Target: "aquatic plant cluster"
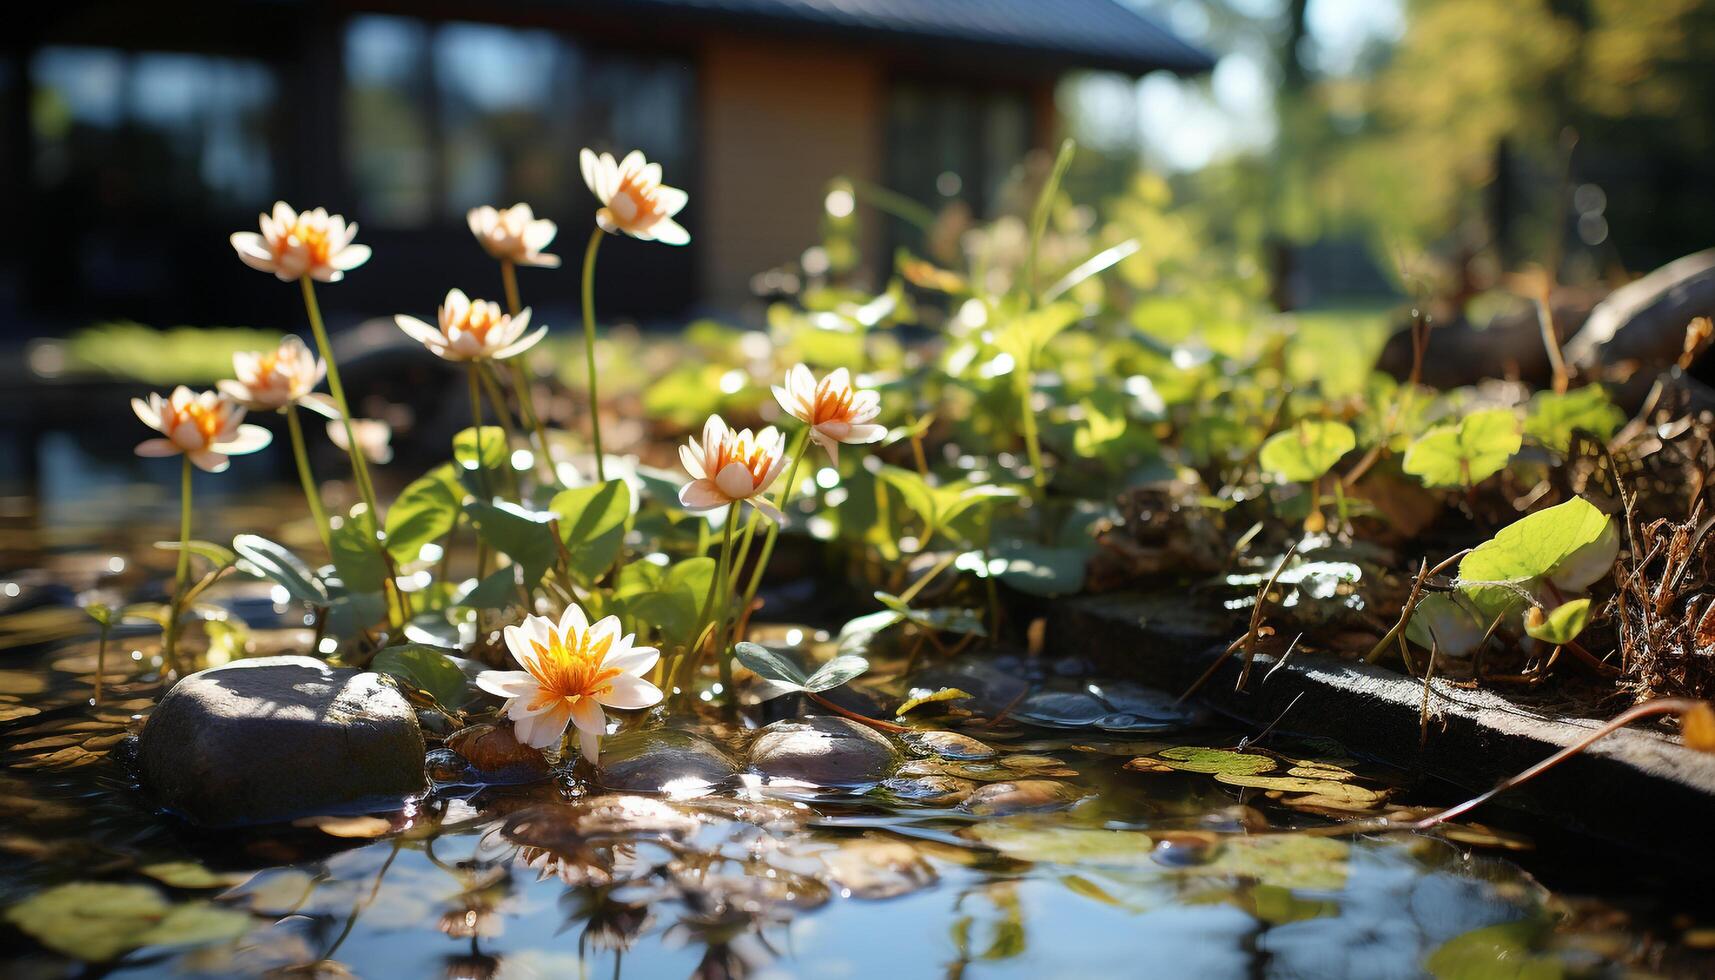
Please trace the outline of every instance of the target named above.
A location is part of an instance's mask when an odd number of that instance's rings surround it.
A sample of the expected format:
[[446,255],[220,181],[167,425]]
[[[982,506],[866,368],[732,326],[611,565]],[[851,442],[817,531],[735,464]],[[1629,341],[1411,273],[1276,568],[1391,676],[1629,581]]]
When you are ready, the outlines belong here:
[[[688,199],[641,155],[582,154],[583,178],[599,204],[582,267],[583,365],[561,376],[586,394],[589,428],[582,456],[543,414],[522,356],[541,347],[549,331],[520,300],[518,268],[557,269],[556,225],[524,204],[470,211],[470,231],[500,266],[505,304],[449,289],[432,322],[401,313],[399,329],[466,374],[472,424],[453,439],[453,461],[415,480],[383,510],[367,467],[387,454],[385,422],[352,417],[316,300],[316,283],[335,283],[370,258],[344,217],[279,205],[231,242],[245,264],[300,285],[316,352],[292,336],[272,351],[239,354],[217,391],[138,401],[138,416],[162,433],[137,450],[186,458],[179,566],[164,654],[179,669],[180,614],[228,567],[266,576],[317,611],[322,646],[353,662],[412,663],[504,646],[523,670],[486,683],[528,743],[551,749],[575,726],[592,761],[608,707],[643,708],[665,693],[730,700],[735,668],[764,662],[740,648],[783,525],[846,545],[865,563],[886,617],[938,651],[1001,635],[1008,624],[1000,587],[1041,597],[1207,575],[1234,589],[1260,584],[1250,626],[1228,652],[1279,651],[1290,630],[1303,645],[1487,683],[1541,684],[1562,658],[1596,679],[1648,694],[1707,694],[1697,676],[1663,686],[1613,590],[1617,558],[1663,528],[1641,523],[1629,447],[1639,436],[1596,378],[1528,396],[1506,386],[1437,392],[1418,383],[1434,321],[1415,313],[1409,378],[1372,374],[1352,324],[1282,331],[1254,327],[1241,256],[1198,237],[1144,178],[1100,228],[1059,190],[1073,151],[1069,142],[1044,175],[1026,217],[980,227],[913,213],[887,195],[837,181],[831,190],[826,242],[806,254],[797,304],[775,304],[767,338],[696,323],[683,342],[692,355],[642,386],[643,409],[665,426],[689,430],[676,475],[604,452],[600,385],[636,382],[597,331],[593,303],[597,249],[607,234],[682,245],[690,236],[674,219]],[[265,446],[267,431],[241,423],[246,410],[283,412],[307,503],[332,564],[318,569],[275,542],[242,534],[231,549],[192,541],[189,472]],[[843,285],[836,263],[855,196],[925,227],[932,255],[900,254],[894,279],[877,295]],[[360,506],[329,515],[305,448],[299,408],[329,416],[328,435],[347,452]],[[1708,468],[1703,425],[1686,422],[1656,467]],[[479,545],[474,577],[450,578],[450,537],[468,527]],[[1399,551],[1429,533],[1447,549],[1411,576]],[[902,329],[933,327],[938,344],[906,343]],[[750,380],[773,367],[773,409]],[[729,424],[773,415],[799,430]],[[199,583],[189,580],[193,554],[215,563]],[[1652,493],[1642,509],[1672,511],[1672,494]],[[880,446],[854,466],[840,446]],[[1592,635],[1620,657],[1591,652]]]
[[[326,613],[341,603],[360,632],[369,626],[359,609],[383,609],[390,633],[388,662],[421,673],[439,655],[423,644],[396,644],[419,613],[447,624],[444,609],[521,605],[521,621],[503,626],[504,644],[520,670],[482,672],[475,685],[501,698],[519,743],[557,753],[573,727],[584,758],[595,764],[608,722],[602,708],[641,709],[660,703],[664,692],[645,675],[670,686],[712,655],[731,690],[730,649],[742,568],[753,568],[742,598],[748,607],[766,570],[795,480],[812,443],[837,462],[839,446],[872,444],[883,438],[877,393],[857,388],[845,367],[817,379],[806,365],[796,364],[773,390],[782,410],[804,428],[791,448],[778,428],[735,429],[715,414],[679,452],[686,476],[675,501],[688,514],[724,513],[718,561],[696,558],[649,571],[661,584],[619,589],[635,572],[625,563],[623,539],[633,511],[627,482],[605,479],[596,380],[593,295],[596,252],[604,233],[679,245],[690,237],[672,218],[688,203],[685,192],[662,183],[661,168],[634,151],[621,160],[585,149],[582,174],[600,206],[584,264],[584,322],[596,484],[568,490],[523,372],[506,363],[542,341],[547,325],[530,330],[531,308],[520,306],[516,267],[556,268],[560,259],[543,251],[558,234],[555,222],[535,217],[529,205],[473,208],[467,221],[479,244],[500,263],[507,307],[449,288],[433,324],[401,313],[398,327],[437,357],[466,366],[474,424],[454,440],[456,462],[411,485],[384,513],[365,460],[377,455],[376,440],[359,434],[381,422],[352,417],[316,298],[314,282],[335,283],[370,259],[370,248],[355,242],[357,224],[321,209],[300,213],[282,201],[260,217],[260,232],[235,232],[230,242],[244,264],[300,286],[319,357],[296,336],[284,337],[276,350],[235,354],[232,378],[198,394],[183,386],[133,405],[140,420],[163,434],[136,447],[140,456],[184,456],[179,561],[162,652],[167,663],[185,672],[178,630],[187,605],[230,564],[273,578]],[[334,566],[316,571],[279,543],[244,534],[227,550],[192,540],[191,466],[222,473],[232,457],[267,447],[269,431],[242,421],[247,411],[276,411],[286,417],[303,492]],[[424,547],[454,528],[462,508],[484,543],[473,588],[403,588],[399,567],[421,562]],[[329,416],[328,434],[347,454],[362,501],[349,515],[329,518],[305,447],[299,408]],[[584,609],[613,610],[622,604],[640,610],[670,606],[677,631],[644,615],[645,629],[674,646],[659,673],[660,651],[640,644],[613,611],[592,622]],[[507,386],[534,440],[518,467]],[[194,586],[188,578],[192,553],[217,556],[215,572]],[[746,565],[760,519],[768,523],[756,562]],[[524,476],[540,460],[543,478],[532,487]],[[502,424],[484,425],[484,397]],[[784,472],[788,476],[775,501],[766,499]],[[331,398],[314,390],[326,378]]]

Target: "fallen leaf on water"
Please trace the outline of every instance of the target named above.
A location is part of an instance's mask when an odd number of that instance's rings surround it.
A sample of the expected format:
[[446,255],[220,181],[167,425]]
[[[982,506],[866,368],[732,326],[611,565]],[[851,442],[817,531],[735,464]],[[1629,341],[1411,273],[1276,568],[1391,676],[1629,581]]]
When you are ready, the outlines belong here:
[[189,861],[171,861],[141,866],[138,870],[142,873],[172,887],[188,889],[219,888],[231,887],[246,880],[249,876],[244,874],[214,872],[195,862]]
[[344,838],[376,838],[386,834],[393,828],[389,821],[378,817],[368,816],[345,817],[335,816],[318,816],[302,818],[293,821],[293,826],[302,827],[312,827],[332,836]]
[[248,930],[252,920],[248,914],[200,901],[174,905],[153,887],[145,885],[86,882],[72,882],[41,891],[7,909],[4,918],[51,949],[77,959],[99,962],[111,959],[128,950],[139,947],[193,945],[238,937]]
[[7,722],[40,714],[40,709],[32,706],[16,705],[0,705],[0,722]]

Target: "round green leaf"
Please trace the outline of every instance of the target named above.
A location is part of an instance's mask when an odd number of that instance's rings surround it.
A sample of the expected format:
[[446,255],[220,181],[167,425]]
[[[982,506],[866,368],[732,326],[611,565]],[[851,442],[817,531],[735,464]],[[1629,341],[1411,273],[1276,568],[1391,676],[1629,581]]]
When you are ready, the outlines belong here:
[[1406,472],[1419,477],[1427,486],[1458,487],[1474,485],[1500,471],[1519,448],[1522,440],[1516,418],[1510,409],[1491,409],[1472,413],[1455,424],[1435,427],[1414,441],[1407,450],[1402,466]]
[[1571,642],[1583,631],[1587,623],[1591,599],[1579,598],[1567,602],[1548,612],[1541,623],[1533,626],[1527,620],[1526,631],[1532,638],[1559,646]]
[[1352,429],[1344,423],[1306,419],[1300,421],[1290,429],[1275,434],[1263,444],[1258,459],[1262,468],[1284,482],[1305,483],[1318,479],[1356,446],[1356,436]]

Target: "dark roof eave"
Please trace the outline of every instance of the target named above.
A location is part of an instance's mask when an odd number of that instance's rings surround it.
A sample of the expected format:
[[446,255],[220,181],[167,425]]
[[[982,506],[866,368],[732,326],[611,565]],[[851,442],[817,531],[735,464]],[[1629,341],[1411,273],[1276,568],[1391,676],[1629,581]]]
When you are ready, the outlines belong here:
[[1148,57],[1133,57],[1105,52],[1079,51],[1056,46],[1017,45],[988,39],[896,29],[877,24],[821,22],[807,19],[790,19],[743,11],[678,5],[671,0],[582,0],[584,11],[635,14],[638,6],[657,6],[681,23],[779,37],[867,43],[919,51],[942,44],[957,46],[955,61],[990,56],[1003,56],[1020,59],[1020,66],[1043,70],[1062,71],[1082,69],[1118,72],[1135,77],[1163,70],[1185,77],[1211,72],[1217,61],[1212,54],[1170,33],[1160,39],[1172,50],[1155,53]]

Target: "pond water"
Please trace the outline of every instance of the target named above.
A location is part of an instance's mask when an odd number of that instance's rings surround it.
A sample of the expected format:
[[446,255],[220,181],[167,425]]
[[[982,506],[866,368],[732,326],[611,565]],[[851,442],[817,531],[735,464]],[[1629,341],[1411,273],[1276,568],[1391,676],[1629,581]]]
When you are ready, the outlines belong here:
[[[115,975],[809,977],[1081,977],[1104,976],[1291,977],[1708,975],[1701,901],[1644,882],[1583,884],[1562,850],[1547,858],[1522,837],[1465,824],[1442,836],[1320,836],[1341,814],[1448,802],[1448,794],[1361,760],[1352,748],[1243,731],[1207,722],[1171,726],[1128,703],[1096,720],[1066,707],[1093,684],[1110,699],[1148,698],[1118,682],[1012,657],[984,662],[981,670],[1033,684],[1034,695],[997,724],[929,714],[923,730],[957,730],[975,740],[897,746],[903,766],[889,781],[826,789],[754,777],[654,796],[594,787],[569,774],[519,786],[478,786],[453,777],[401,813],[213,835],[152,812],[123,762],[128,735],[140,729],[160,693],[155,636],[139,628],[117,631],[108,647],[102,704],[90,704],[98,643],[72,597],[97,585],[140,599],[159,594],[172,557],[136,544],[171,535],[169,507],[132,497],[127,506],[58,512],[46,524],[29,500],[8,505],[0,700],[0,889],[5,976]],[[309,633],[259,584],[236,584],[215,600],[250,622],[257,651],[302,650]],[[203,536],[268,525],[266,496],[208,514]],[[762,710],[743,723],[676,720],[741,753]],[[1546,889],[1531,872],[1574,883],[1565,893]]]

